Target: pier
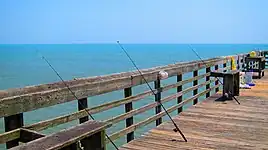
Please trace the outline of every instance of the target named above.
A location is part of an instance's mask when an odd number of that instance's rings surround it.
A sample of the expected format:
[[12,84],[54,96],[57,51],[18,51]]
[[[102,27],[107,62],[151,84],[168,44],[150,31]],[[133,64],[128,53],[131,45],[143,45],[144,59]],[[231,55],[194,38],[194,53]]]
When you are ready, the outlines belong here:
[[[5,143],[7,148],[15,150],[42,149],[80,149],[82,146],[84,150],[101,149],[106,149],[106,145],[110,143],[105,135],[108,128],[112,126],[116,126],[120,121],[125,121],[125,128],[108,134],[109,139],[115,141],[120,138],[125,138],[126,143],[119,147],[121,150],[178,149],[268,149],[268,71],[264,69],[266,63],[268,52],[257,53],[258,57],[262,57],[261,62],[255,61],[250,64],[247,61],[248,54],[233,55],[189,62],[183,62],[141,70],[142,76],[138,71],[118,73],[109,75],[83,78],[61,82],[52,83],[13,89],[0,90],[0,117],[4,117],[5,128],[5,132],[0,135],[0,143]],[[236,86],[239,81],[236,77],[229,79],[223,79],[225,88],[219,82],[218,78],[214,77],[215,73],[220,72],[225,72],[231,68],[231,64],[235,64],[236,69],[242,69],[248,67],[254,67],[258,73],[258,79],[254,80],[256,85],[250,89],[240,89],[236,97],[241,104],[240,105],[234,100],[222,100],[223,91],[229,91],[232,87]],[[73,101],[77,101],[77,109],[72,113],[42,121],[28,125],[24,125],[24,117],[23,113],[60,104],[66,103]],[[107,93],[114,91],[122,91],[122,99],[110,100],[111,101],[89,108],[87,98]],[[163,117],[167,115],[165,111],[161,108],[160,102],[164,104],[173,101],[177,103],[173,106],[166,108],[169,113],[176,112],[177,115],[173,117],[174,120],[185,135],[188,141],[184,141],[178,132],[174,132],[174,127],[171,121],[163,121]],[[101,113],[111,109],[123,109],[118,106],[124,106],[124,113],[110,118],[106,120],[100,120],[96,117],[94,122],[89,116]],[[80,123],[67,129],[47,135],[40,132],[46,129],[76,120]],[[148,83],[154,83],[153,91],[149,90],[133,95],[135,86],[146,84],[144,77]],[[142,134],[142,136],[135,138],[135,131],[155,121],[155,127],[149,131]],[[176,79],[172,83],[162,86],[162,81],[159,77],[159,71],[164,71],[168,73],[168,77]],[[149,110],[154,110],[155,114],[138,122],[135,121],[135,116],[143,113]],[[149,103],[135,109],[134,104],[149,96],[155,96],[153,100]],[[176,93],[164,97],[161,93],[173,89]],[[192,105],[184,111],[183,106],[190,104]],[[185,74],[191,74],[191,77],[184,78]],[[185,95],[191,91],[191,96]],[[230,84],[235,85],[231,87],[226,86]],[[187,84],[192,86],[182,87]],[[205,100],[201,101],[202,96]]]
[[260,80],[256,80],[256,86],[251,89],[242,89],[240,95],[236,98],[242,103],[239,105],[234,101],[227,101],[223,102],[219,101],[214,101],[221,97],[221,94],[216,94],[197,104],[184,111],[174,118],[175,121],[185,134],[189,142],[184,142],[180,135],[173,132],[174,126],[170,121],[165,122],[157,127],[144,134],[141,138],[133,140],[129,143],[122,146],[121,150],[147,150],[152,149],[157,150],[194,149],[229,149],[227,150],[234,149],[234,150],[241,149],[268,149],[268,77],[266,76]]

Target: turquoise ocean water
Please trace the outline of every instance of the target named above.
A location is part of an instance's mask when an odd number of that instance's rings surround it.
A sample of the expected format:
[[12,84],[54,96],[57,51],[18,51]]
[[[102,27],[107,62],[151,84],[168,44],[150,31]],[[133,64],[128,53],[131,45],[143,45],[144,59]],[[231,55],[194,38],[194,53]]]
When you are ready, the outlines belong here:
[[[130,71],[135,69],[118,45],[114,44],[50,44],[48,45],[0,45],[0,89],[16,88],[26,86],[60,81],[56,75],[42,59],[40,54],[44,55],[50,62],[64,79],[67,80],[80,77],[84,77]],[[140,69],[169,64],[181,61],[189,61],[199,59],[191,50],[188,45],[178,44],[125,44],[124,46]],[[260,49],[264,49],[268,47],[263,44],[194,44],[193,46],[202,58],[209,58],[218,56],[235,54],[248,52],[255,48]],[[30,112],[24,113],[25,124],[28,124],[70,113],[77,110],[77,102],[71,102]],[[123,90],[89,98],[89,108],[113,100],[121,99],[123,96]],[[104,120],[110,117],[118,115],[124,112],[123,106],[106,111],[102,113],[94,115],[97,120]],[[68,127],[77,123],[76,121],[42,131],[45,133],[51,133]],[[149,97],[134,104],[134,109],[154,101],[153,97]],[[135,116],[135,122],[143,120],[154,113],[154,110]],[[124,128],[124,122],[120,122],[110,128],[107,132],[110,133],[120,129]],[[137,137],[154,126],[154,122],[142,129],[138,129],[135,133]],[[150,90],[144,85],[133,88],[133,94],[139,93],[145,90]],[[173,83],[177,80],[173,77],[162,82],[163,85]],[[0,132],[4,132],[3,118],[0,118]],[[163,93],[163,97],[175,92],[175,90],[171,90]],[[119,145],[124,144],[124,137],[115,142]],[[176,103],[176,99],[173,101],[164,105],[170,106]],[[0,149],[4,149],[4,145],[0,145]],[[185,78],[190,77],[186,73]],[[107,149],[112,149],[110,145]],[[185,86],[191,86],[189,84]],[[167,120],[166,116],[164,119]]]

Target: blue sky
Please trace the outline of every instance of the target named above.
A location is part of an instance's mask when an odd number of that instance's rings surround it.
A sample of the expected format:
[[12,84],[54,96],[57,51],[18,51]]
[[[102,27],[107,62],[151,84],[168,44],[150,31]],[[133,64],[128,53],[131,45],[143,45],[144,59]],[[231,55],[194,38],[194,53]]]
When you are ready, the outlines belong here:
[[8,44],[11,43],[105,43],[115,43],[117,39],[124,43],[268,43],[268,0],[94,0],[0,0],[0,43]]

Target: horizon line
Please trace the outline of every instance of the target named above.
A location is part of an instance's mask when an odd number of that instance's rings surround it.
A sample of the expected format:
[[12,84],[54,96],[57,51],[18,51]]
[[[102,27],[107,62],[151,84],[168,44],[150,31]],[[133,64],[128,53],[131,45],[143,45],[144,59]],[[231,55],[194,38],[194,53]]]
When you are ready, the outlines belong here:
[[[79,45],[96,44],[117,44],[116,42],[112,43],[113,42],[99,42],[93,43],[89,42],[87,43],[0,43],[0,45]],[[252,44],[259,44],[257,45],[263,44],[268,46],[268,43],[135,43],[127,42],[122,44],[160,44],[158,45],[163,44],[178,44],[185,45],[194,44],[192,45],[201,44],[199,45],[205,44],[203,45],[208,44],[213,44],[217,45],[224,44],[249,44],[247,45]]]

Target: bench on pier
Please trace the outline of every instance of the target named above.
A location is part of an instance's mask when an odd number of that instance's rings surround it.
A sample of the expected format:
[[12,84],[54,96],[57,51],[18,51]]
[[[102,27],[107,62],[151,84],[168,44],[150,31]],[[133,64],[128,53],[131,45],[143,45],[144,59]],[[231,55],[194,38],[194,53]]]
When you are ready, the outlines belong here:
[[[246,66],[245,71],[250,71],[250,70],[254,72],[258,72],[258,74],[257,78],[259,78],[260,79],[263,75],[264,77],[265,61],[265,57],[263,56],[259,56],[251,57],[249,56],[245,58]],[[254,75],[253,78],[256,78]]]
[[[211,72],[211,77],[222,77],[223,79],[223,96],[224,100],[231,100],[233,96],[239,96],[239,84],[240,80],[239,75],[239,70],[231,70],[229,71],[217,71]],[[227,98],[225,94],[226,93],[228,94]]]
[[92,121],[88,121],[84,123],[71,128],[46,136],[37,132],[30,130],[25,129],[21,129],[20,134],[21,134],[20,141],[25,142],[29,142],[13,148],[10,150],[32,150],[39,149],[37,150],[48,149],[52,149],[73,150],[78,149],[78,145],[77,142],[80,141],[82,146],[84,150],[105,150],[105,129],[111,126],[111,124],[103,122]]

